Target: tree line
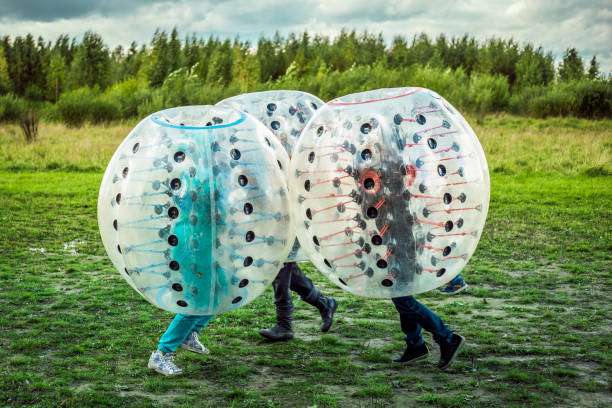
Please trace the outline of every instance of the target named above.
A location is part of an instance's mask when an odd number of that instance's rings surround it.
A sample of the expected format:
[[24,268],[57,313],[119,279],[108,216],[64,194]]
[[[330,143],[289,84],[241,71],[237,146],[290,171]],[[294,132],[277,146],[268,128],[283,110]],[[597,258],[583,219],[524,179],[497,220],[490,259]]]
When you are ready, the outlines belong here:
[[[103,121],[137,116],[175,104],[190,103],[215,103],[214,98],[250,91],[285,87],[310,91],[325,99],[373,87],[410,85],[430,87],[447,97],[460,107],[477,114],[500,111],[540,116],[567,115],[594,117],[609,117],[612,111],[612,89],[610,76],[602,74],[595,55],[586,64],[575,48],[567,48],[557,68],[552,53],[531,44],[520,44],[512,39],[492,38],[481,42],[468,35],[450,38],[442,34],[435,39],[421,33],[410,38],[398,36],[388,45],[380,34],[343,30],[336,38],[305,33],[260,38],[255,44],[237,38],[233,40],[191,35],[182,39],[175,28],[170,33],[157,29],[149,45],[132,42],[128,49],[121,46],[110,49],[99,34],[87,31],[80,41],[63,34],[53,42],[27,35],[14,37],[4,36],[0,39],[0,120],[12,120],[24,106],[35,106],[51,119]],[[73,111],[75,103],[84,99],[81,113]]]

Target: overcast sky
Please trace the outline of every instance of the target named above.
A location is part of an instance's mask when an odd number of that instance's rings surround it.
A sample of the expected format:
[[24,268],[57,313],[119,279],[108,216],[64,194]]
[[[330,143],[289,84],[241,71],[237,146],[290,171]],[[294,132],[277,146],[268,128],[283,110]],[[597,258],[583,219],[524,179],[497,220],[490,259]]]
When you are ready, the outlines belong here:
[[576,47],[586,60],[596,53],[603,71],[612,72],[612,0],[522,0],[518,1],[476,0],[442,1],[438,0],[296,0],[283,2],[275,0],[184,0],[180,1],[128,0],[0,0],[0,35],[21,35],[29,33],[52,40],[62,33],[79,36],[89,29],[101,34],[109,46],[126,45],[135,40],[140,43],[148,43],[157,26],[169,30],[176,26],[183,37],[188,32],[206,36],[211,34],[232,38],[238,34],[245,39],[255,40],[261,35],[271,35],[277,30],[283,33],[309,31],[333,36],[343,28],[381,32],[389,41],[394,35],[401,34],[410,37],[419,32],[425,32],[433,36],[443,33],[452,36],[467,33],[480,39],[511,36],[518,40],[543,46],[559,57],[567,47]]

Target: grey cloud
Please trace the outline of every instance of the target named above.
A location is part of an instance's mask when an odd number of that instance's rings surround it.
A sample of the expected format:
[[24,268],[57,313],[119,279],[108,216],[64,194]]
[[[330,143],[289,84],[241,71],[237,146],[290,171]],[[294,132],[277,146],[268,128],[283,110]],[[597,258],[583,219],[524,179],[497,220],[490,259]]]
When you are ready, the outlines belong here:
[[110,15],[127,14],[132,13],[135,9],[148,4],[154,3],[157,1],[136,0],[42,0],[2,0],[0,3],[0,19],[11,19],[48,22],[60,19],[68,19],[91,15]]

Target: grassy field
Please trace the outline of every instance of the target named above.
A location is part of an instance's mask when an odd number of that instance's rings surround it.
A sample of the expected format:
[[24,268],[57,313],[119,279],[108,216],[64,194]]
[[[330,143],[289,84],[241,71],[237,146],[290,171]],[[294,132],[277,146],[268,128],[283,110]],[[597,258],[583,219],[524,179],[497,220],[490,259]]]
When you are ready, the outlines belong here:
[[114,271],[101,246],[96,223],[96,197],[102,171],[112,152],[134,123],[66,130],[62,125],[42,124],[40,141],[33,145],[22,144],[17,126],[0,127],[0,406],[263,406],[275,407],[296,406],[334,407],[405,406],[457,407],[568,406],[611,407],[610,374],[612,370],[612,176],[612,122],[565,119],[534,120],[515,117],[489,117],[475,127],[486,150],[492,176],[491,212],[479,248],[464,273],[472,288],[468,293],[449,298],[433,292],[419,297],[468,339],[465,350],[449,372],[436,370],[437,348],[428,361],[404,368],[389,362],[404,346],[397,316],[390,301],[357,298],[334,287],[315,271],[309,268],[311,278],[340,301],[337,322],[329,334],[318,333],[318,317],[311,307],[296,299],[296,341],[271,345],[260,340],[257,329],[274,324],[272,290],[250,305],[213,320],[203,339],[212,352],[207,357],[181,352],[177,361],[185,370],[183,377],[167,379],[146,370],[146,360],[172,316],[145,303]]

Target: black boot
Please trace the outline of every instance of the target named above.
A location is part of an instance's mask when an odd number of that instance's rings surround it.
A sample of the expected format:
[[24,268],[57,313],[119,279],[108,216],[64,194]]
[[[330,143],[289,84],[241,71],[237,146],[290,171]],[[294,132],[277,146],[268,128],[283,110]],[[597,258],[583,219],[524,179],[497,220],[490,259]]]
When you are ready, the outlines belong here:
[[275,294],[275,304],[277,320],[277,324],[273,328],[260,330],[260,335],[271,341],[286,341],[292,339],[294,336],[292,329],[292,318],[293,306],[289,288],[291,280],[291,272],[294,264],[289,263],[284,265],[273,282],[273,286]]
[[429,351],[425,343],[421,345],[416,347],[412,346],[407,346],[402,356],[392,360],[397,363],[410,363],[418,361],[427,358]]
[[276,306],[277,324],[270,329],[263,329],[258,333],[270,341],[284,341],[291,340],[294,336],[292,329],[292,315],[293,309],[291,301],[287,302],[283,300],[282,302],[276,302]]
[[323,332],[328,332],[333,324],[333,319],[335,312],[337,308],[337,303],[334,298],[330,297],[326,297],[320,294],[317,300],[314,305],[319,311],[322,319],[322,323],[319,329]]
[[440,343],[440,359],[438,365],[438,369],[445,370],[452,364],[459,352],[462,346],[465,341],[465,338],[457,334],[453,333],[452,337],[450,342],[446,342]]
[[293,331],[290,327],[288,328],[284,326],[278,324],[270,329],[263,329],[259,331],[260,335],[264,337],[270,341],[287,341],[293,339],[294,335]]

